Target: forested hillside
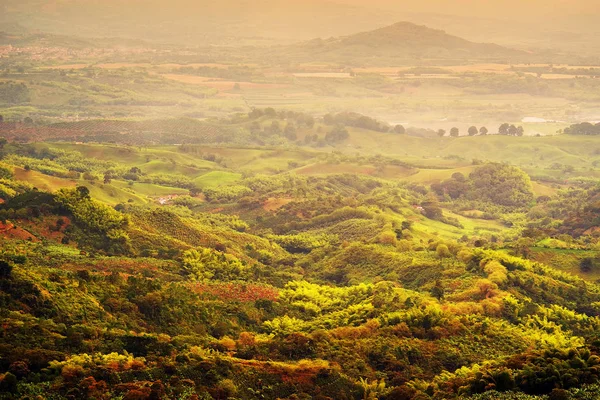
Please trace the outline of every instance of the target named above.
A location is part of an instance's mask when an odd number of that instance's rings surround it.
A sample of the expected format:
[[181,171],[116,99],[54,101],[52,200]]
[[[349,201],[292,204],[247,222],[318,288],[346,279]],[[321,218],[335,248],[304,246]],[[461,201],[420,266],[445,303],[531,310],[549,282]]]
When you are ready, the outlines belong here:
[[[575,188],[532,177],[516,166],[479,160],[462,165],[459,159],[437,160],[442,166],[417,165],[388,156],[356,156],[323,152],[323,146],[336,146],[356,139],[355,129],[372,129],[390,137],[407,137],[404,126],[388,126],[366,116],[343,114],[316,119],[302,114],[255,110],[251,115],[211,124],[177,123],[181,137],[191,143],[174,146],[79,143],[3,141],[0,174],[1,297],[3,329],[0,341],[0,388],[3,398],[235,398],[432,399],[591,398],[600,394],[600,352],[597,332],[600,322],[600,288],[597,284],[597,188],[583,177]],[[146,142],[173,128],[171,122],[105,122],[52,126],[86,134],[91,141],[115,131],[126,142],[142,131]],[[217,133],[239,129],[238,141],[300,142],[303,149],[219,146]],[[322,126],[331,130],[315,141],[308,132]],[[447,138],[443,141],[479,141],[486,137]],[[502,141],[531,140],[504,136]],[[409,140],[438,141],[436,137]]]
[[600,65],[598,54],[598,10],[583,0],[508,1],[276,0],[0,0],[0,400],[258,400],[588,400],[600,398]]

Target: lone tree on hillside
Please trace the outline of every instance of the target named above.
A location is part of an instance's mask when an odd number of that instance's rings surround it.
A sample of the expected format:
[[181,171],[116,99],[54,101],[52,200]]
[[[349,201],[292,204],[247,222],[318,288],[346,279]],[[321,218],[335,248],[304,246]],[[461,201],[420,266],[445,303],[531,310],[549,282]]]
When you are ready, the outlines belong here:
[[450,136],[453,137],[458,137],[459,135],[459,129],[457,127],[453,127],[450,131]]
[[396,133],[400,134],[404,134],[406,133],[406,129],[401,125],[397,125],[393,128],[393,132]]
[[349,138],[349,134],[345,127],[341,125],[337,125],[329,132],[325,135],[325,141],[329,143],[340,142],[345,140]]
[[473,136],[477,135],[478,131],[478,130],[475,126],[471,126],[468,130],[468,132],[469,136]]
[[587,273],[591,271],[593,269],[594,265],[594,260],[591,258],[587,257],[582,259],[581,258],[580,264],[579,264],[581,272]]
[[446,132],[444,129],[440,129],[437,131],[437,135],[440,137],[441,137],[445,136]]
[[498,134],[504,135],[508,135],[509,133],[509,129],[510,125],[508,123],[504,123],[499,127],[498,132]]
[[433,297],[441,301],[444,297],[445,292],[444,288],[439,280],[437,280],[432,288],[430,292],[432,296]]
[[482,135],[487,135],[489,131],[488,130],[485,126],[482,126],[479,130],[479,134]]
[[275,120],[271,122],[270,129],[270,133],[274,135],[278,135],[281,134],[282,130],[279,121]]

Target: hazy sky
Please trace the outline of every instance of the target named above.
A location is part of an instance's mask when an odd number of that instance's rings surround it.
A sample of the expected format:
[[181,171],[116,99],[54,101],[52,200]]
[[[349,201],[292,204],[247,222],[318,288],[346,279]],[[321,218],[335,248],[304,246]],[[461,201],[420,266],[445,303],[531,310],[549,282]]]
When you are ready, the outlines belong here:
[[596,0],[421,0],[417,1],[413,0],[334,0],[339,3],[358,5],[368,4],[372,6],[388,7],[399,11],[404,10],[408,12],[428,12],[487,17],[528,17],[546,15],[591,13],[596,15],[600,15],[600,2]]
[[166,0],[0,0],[0,5],[17,6],[25,4],[47,11],[68,5],[83,9],[88,5],[105,5],[130,7],[133,5],[144,8],[144,4],[153,4],[176,12],[188,9],[196,11],[218,8],[224,3],[234,12],[234,8],[251,9],[256,4],[267,3],[281,10],[289,7],[290,11],[300,8],[318,8],[327,4],[329,9],[335,4],[356,6],[374,11],[378,9],[390,9],[396,12],[415,13],[433,13],[466,16],[476,16],[486,18],[499,18],[522,19],[553,16],[561,17],[583,15],[591,17],[600,15],[600,0],[252,0],[227,0],[223,1],[215,0]]
[[[555,46],[557,37],[560,41],[572,33],[579,35],[578,45],[597,41],[600,36],[600,0],[0,0],[0,23],[16,22],[28,28],[55,33],[90,36],[115,35],[171,41],[178,41],[186,37],[193,41],[200,35],[239,35],[267,37],[285,41],[306,40],[316,37],[340,36],[377,28],[400,21],[409,21],[440,29],[471,40],[526,46],[533,44],[545,47]],[[566,43],[566,47],[572,47],[573,43]]]

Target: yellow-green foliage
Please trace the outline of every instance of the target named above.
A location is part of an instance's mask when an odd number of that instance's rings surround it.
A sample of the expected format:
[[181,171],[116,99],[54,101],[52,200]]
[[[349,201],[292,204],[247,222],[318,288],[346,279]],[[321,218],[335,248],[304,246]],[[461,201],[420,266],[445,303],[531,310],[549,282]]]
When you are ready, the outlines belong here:
[[491,260],[486,263],[483,267],[484,272],[487,274],[488,279],[497,284],[500,285],[506,282],[507,278],[507,269],[501,264],[495,260]]
[[289,334],[295,332],[303,331],[306,324],[305,322],[297,318],[284,315],[283,317],[279,317],[272,319],[274,320],[264,322],[263,327],[270,333],[276,336],[280,336]]
[[365,301],[373,292],[373,285],[367,285],[363,284],[346,288],[325,286],[311,283],[304,281],[293,281],[286,285],[285,289],[280,292],[280,301],[295,306],[301,306],[301,308],[308,303],[313,305],[314,309],[324,312],[329,312],[345,308],[355,302]]
[[446,258],[451,256],[450,250],[446,244],[440,243],[442,244],[438,244],[436,248],[436,254],[437,254],[439,258]]
[[0,162],[0,179],[4,179],[8,180],[12,179],[13,175],[13,168],[11,167],[7,164]]
[[378,235],[377,241],[382,244],[395,246],[397,243],[397,239],[396,234],[394,231],[390,230],[385,230]]
[[129,217],[89,197],[89,192],[87,188],[83,187],[79,187],[75,189],[62,189],[57,192],[55,201],[72,214],[75,220],[86,232],[81,234],[76,238],[81,245],[88,247],[99,249],[106,250],[112,253],[126,253],[130,251],[131,246],[129,237],[125,229],[129,223]]
[[2,179],[4,180],[0,180],[0,198],[5,199],[7,199],[13,197],[17,194],[16,190],[9,186],[10,185],[10,181],[6,180]]
[[252,193],[251,189],[245,186],[239,185],[230,185],[226,186],[217,186],[203,189],[203,192],[207,200],[211,201],[222,202],[230,202],[242,197],[248,195]]
[[226,280],[247,279],[248,268],[241,263],[237,258],[231,255],[222,253],[210,248],[203,248],[198,250],[194,249],[188,250],[183,253],[183,267],[188,274],[196,280],[204,280],[215,279]]
[[137,363],[142,365],[145,363],[145,359],[141,357],[135,357],[129,353],[121,354],[114,352],[109,354],[95,353],[91,355],[85,353],[73,355],[64,361],[50,361],[49,368],[58,370],[62,370],[66,367],[77,367],[89,368],[98,366],[121,370],[128,369]]
[[82,191],[75,189],[62,189],[57,192],[56,197],[56,201],[71,212],[75,218],[88,226],[92,229],[106,233],[108,237],[115,238],[125,233],[121,230],[129,223],[128,217],[107,206],[92,199],[88,196],[82,195]]
[[18,181],[10,179],[4,178],[0,178],[0,198],[5,199],[5,200],[13,197],[19,194],[33,189],[33,185],[27,182]]
[[267,237],[291,253],[307,253],[316,248],[322,247],[333,242],[337,241],[337,238],[331,235],[321,234],[317,235],[306,233],[302,233],[294,235],[269,235]]

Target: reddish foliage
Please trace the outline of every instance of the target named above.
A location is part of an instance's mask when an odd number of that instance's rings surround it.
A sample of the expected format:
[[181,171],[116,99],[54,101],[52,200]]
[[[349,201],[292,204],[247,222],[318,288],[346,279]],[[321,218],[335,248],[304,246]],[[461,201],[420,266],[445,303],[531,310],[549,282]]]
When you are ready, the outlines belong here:
[[0,222],[0,236],[6,238],[11,239],[26,240],[30,240],[36,242],[40,241],[36,237],[26,230],[20,227],[18,227],[8,221],[6,224]]
[[24,125],[19,123],[2,123],[0,126],[0,131],[4,137],[5,137],[9,140],[15,140],[32,142],[36,142],[51,139],[67,138],[71,139],[75,137],[85,136],[85,132],[73,129],[59,129],[50,127],[42,126],[33,127]]
[[126,400],[144,400],[149,399],[150,395],[151,392],[149,388],[143,388],[141,389],[135,389],[131,390],[125,395],[123,399]]
[[235,283],[196,283],[191,287],[196,293],[213,297],[226,301],[252,302],[258,300],[267,300],[276,301],[278,297],[278,291],[276,288],[264,285]]

